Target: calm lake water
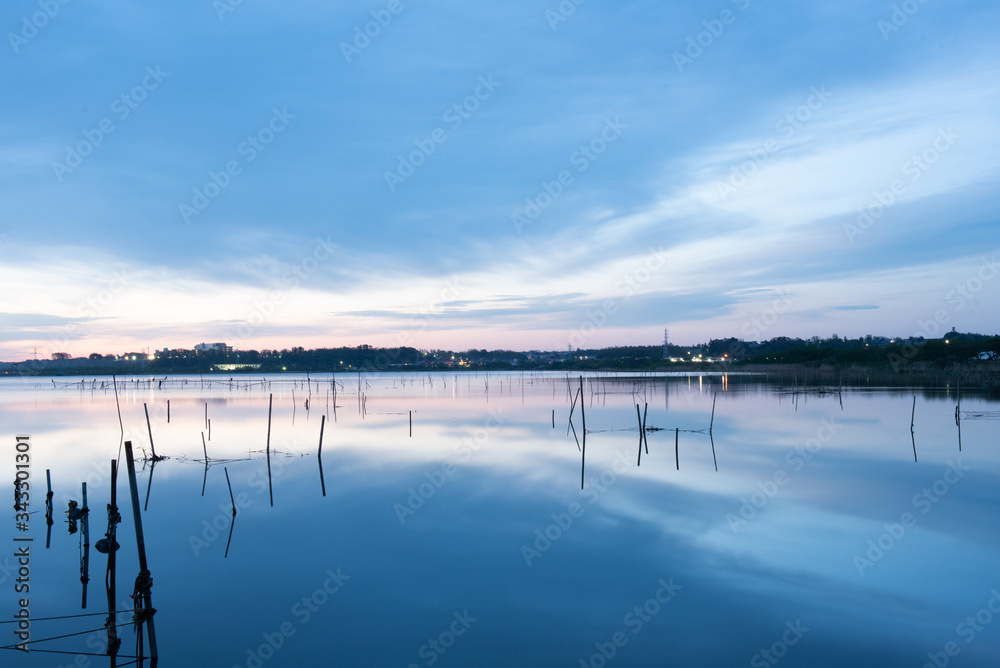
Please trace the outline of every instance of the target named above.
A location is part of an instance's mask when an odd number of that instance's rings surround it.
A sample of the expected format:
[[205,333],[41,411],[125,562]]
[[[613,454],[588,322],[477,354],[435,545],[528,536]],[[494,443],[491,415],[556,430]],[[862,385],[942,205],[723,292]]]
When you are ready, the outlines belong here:
[[[138,462],[138,481],[161,666],[773,666],[996,666],[1000,651],[1000,448],[1000,403],[963,391],[959,433],[954,390],[803,390],[739,376],[583,377],[584,420],[578,400],[569,431],[570,407],[581,386],[577,376],[536,373],[348,374],[329,375],[214,378],[118,379],[122,425],[139,458],[151,452],[143,405],[147,407],[159,463]],[[0,594],[7,620],[17,611],[15,538],[31,537],[30,594],[33,646],[70,654],[5,652],[4,666],[108,666],[104,652],[103,630],[45,643],[44,638],[102,628],[103,615],[43,622],[44,617],[106,612],[105,556],[91,548],[87,610],[81,610],[80,533],[69,534],[65,510],[87,481],[92,544],[106,531],[110,462],[119,456],[122,435],[110,379],[35,378],[0,380],[4,479],[14,479],[16,434],[30,434],[31,517],[27,531],[17,531],[13,509],[4,523]],[[118,607],[127,608],[139,562],[124,458],[118,481]],[[51,471],[56,516],[48,550],[43,506],[46,468]],[[637,405],[648,412],[640,465]],[[121,655],[135,653],[135,633],[124,625]],[[270,487],[267,458],[269,397],[273,397],[270,433]],[[227,472],[238,511],[233,521]],[[3,644],[17,642],[9,623]],[[316,455],[323,417],[322,459]]]

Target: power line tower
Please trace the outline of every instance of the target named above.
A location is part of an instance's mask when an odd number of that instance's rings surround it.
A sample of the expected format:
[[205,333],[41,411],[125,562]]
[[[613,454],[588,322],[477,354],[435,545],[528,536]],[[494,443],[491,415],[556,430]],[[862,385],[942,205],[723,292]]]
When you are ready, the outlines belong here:
[[669,359],[668,342],[668,330],[666,327],[664,330],[663,354],[663,359],[665,360]]

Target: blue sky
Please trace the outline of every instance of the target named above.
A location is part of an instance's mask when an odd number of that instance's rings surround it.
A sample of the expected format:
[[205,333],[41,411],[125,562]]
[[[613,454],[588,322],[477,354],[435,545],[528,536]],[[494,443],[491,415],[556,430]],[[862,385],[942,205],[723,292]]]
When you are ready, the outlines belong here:
[[0,10],[3,110],[0,120],[0,360],[40,356],[179,347],[221,339],[241,348],[404,344],[419,347],[544,349],[657,343],[668,326],[673,341],[689,343],[725,337],[905,335],[951,329],[996,333],[1000,181],[1000,45],[994,36],[1000,8],[988,1],[830,2],[510,2],[491,4],[389,0],[331,7],[319,2],[176,2],[167,7],[37,0],[7,3]]

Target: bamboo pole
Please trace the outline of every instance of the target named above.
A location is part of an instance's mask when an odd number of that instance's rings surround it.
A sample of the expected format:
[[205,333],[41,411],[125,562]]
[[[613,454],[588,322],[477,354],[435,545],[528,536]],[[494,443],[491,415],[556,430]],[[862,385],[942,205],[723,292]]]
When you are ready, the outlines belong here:
[[679,428],[675,428],[675,451],[676,469],[679,470]]
[[[115,537],[115,531],[109,529],[108,542],[107,589],[108,595],[108,646],[107,651],[109,655],[111,668],[115,668],[118,649],[116,645],[117,633],[115,614],[117,597],[116,592],[116,579],[117,575]],[[111,481],[109,514],[117,513],[117,460],[111,460]]]
[[709,432],[711,435],[714,424],[714,415],[717,396],[717,393],[713,393],[713,402],[710,423]]
[[51,473],[49,469],[46,469],[47,492],[45,505],[46,509],[46,523],[47,527],[46,544],[46,549],[50,549],[51,535],[51,529],[54,522],[53,519],[53,495],[51,481]]
[[227,466],[224,470],[231,499],[232,509],[232,514],[231,525],[226,548],[224,558],[228,558],[228,552],[230,547],[237,511],[231,487],[231,483],[228,474]]
[[269,399],[268,422],[267,433],[266,450],[269,456],[270,446],[271,422],[272,418],[273,394],[269,394]]
[[87,605],[87,593],[89,581],[89,552],[90,548],[89,535],[89,510],[87,492],[87,482],[82,482],[82,527],[83,547],[84,553],[81,568],[82,598],[82,609],[86,609]]
[[[125,441],[126,457],[134,522],[135,527],[140,575],[144,572],[148,573],[148,569],[141,517],[134,460],[131,441]],[[151,668],[156,668],[158,660],[154,621],[154,614],[150,614],[146,617],[147,631],[150,649]],[[152,607],[151,592],[146,597],[147,611],[156,612]]]
[[318,461],[321,481],[322,495],[326,497],[325,482],[322,465],[322,449],[325,421],[326,415],[321,415],[321,425],[319,438],[318,457]]
[[637,466],[641,465],[641,460],[643,441],[643,429],[639,406],[640,405],[636,404],[637,418],[639,429],[639,444],[637,460]]
[[147,426],[153,458],[154,460],[158,459],[155,450],[155,446],[153,442],[153,438],[151,428],[151,424],[149,418],[147,405],[144,401],[144,409]]
[[273,488],[270,455],[269,444],[268,446],[266,456],[267,463],[268,477],[268,483],[270,506],[273,507]]
[[201,496],[205,496],[204,495],[207,479],[207,475],[209,464],[209,459],[207,453],[207,448],[205,440],[205,433],[201,431],[201,435],[203,444],[204,460],[204,464],[203,487]]
[[718,469],[716,455],[714,443],[714,439],[711,430],[709,433],[713,457],[713,462],[715,466],[715,470],[717,473]]

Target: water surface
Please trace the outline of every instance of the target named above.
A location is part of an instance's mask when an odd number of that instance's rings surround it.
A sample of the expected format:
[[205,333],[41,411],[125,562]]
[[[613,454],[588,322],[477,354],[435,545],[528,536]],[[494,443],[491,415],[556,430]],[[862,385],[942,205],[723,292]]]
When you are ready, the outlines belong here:
[[[105,557],[91,549],[87,611],[81,610],[80,533],[70,535],[63,510],[88,482],[92,543],[105,532],[110,464],[127,438],[140,458],[152,454],[144,404],[160,463],[139,462],[138,481],[162,666],[771,666],[921,666],[945,656],[951,666],[984,666],[1000,654],[1000,545],[994,516],[999,502],[996,402],[963,392],[960,448],[954,391],[792,389],[737,376],[585,377],[570,429],[567,418],[581,381],[556,374],[437,373],[295,377],[128,379],[119,385],[118,404],[108,379],[3,379],[0,388],[6,479],[13,479],[15,434],[31,434],[33,492],[40,511],[46,470],[51,469],[57,516],[47,550],[43,512],[32,515],[29,533],[17,532],[12,514],[3,532],[32,538],[31,613],[34,618],[106,611]],[[119,478],[118,597],[126,607],[138,566],[125,462]],[[5,666],[100,665],[108,658],[7,652]],[[33,622],[32,640],[101,628],[104,617]],[[103,653],[103,631],[35,645],[36,649]],[[16,611],[14,558],[0,562],[5,616]],[[134,652],[134,632],[123,626],[123,655]],[[636,404],[648,427],[641,454]],[[269,486],[267,457],[269,400],[271,405]],[[227,471],[238,510],[233,521]]]

